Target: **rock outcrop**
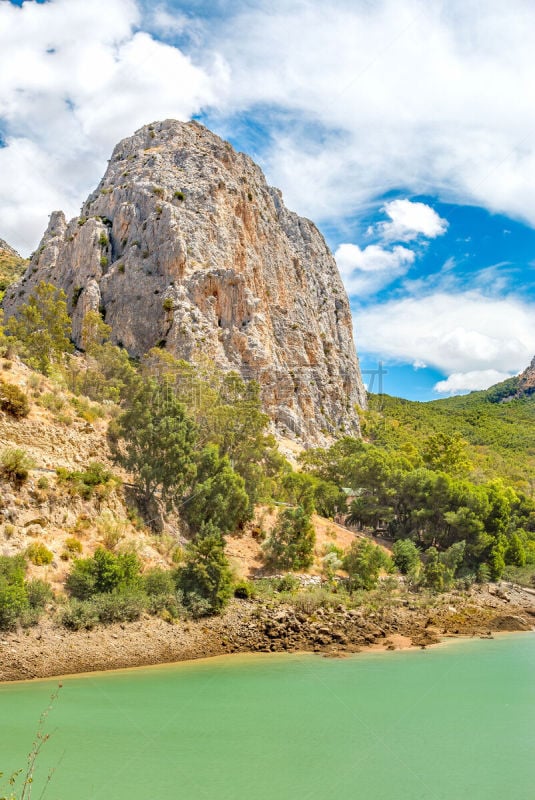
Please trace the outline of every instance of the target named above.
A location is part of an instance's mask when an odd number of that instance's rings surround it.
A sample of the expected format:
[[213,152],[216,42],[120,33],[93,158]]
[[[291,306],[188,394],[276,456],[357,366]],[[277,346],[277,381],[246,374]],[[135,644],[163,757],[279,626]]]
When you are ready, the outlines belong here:
[[47,231],[22,280],[11,288],[5,300],[6,316],[12,314],[42,279],[60,286],[68,296],[75,340],[79,345],[82,318],[88,309],[100,309],[113,331],[113,339],[137,357],[156,345],[192,362],[202,353],[225,369],[235,369],[261,383],[264,406],[280,430],[293,432],[308,443],[317,443],[329,435],[358,432],[356,408],[366,402],[354,346],[349,303],[333,257],[315,224],[285,209],[280,191],[267,185],[261,169],[249,158],[196,122],[165,121],[146,126],[116,146],[103,180],[83,205],[80,217],[67,222],[62,212],[52,213]]
[[529,365],[518,377],[518,384],[517,397],[532,397],[535,393],[535,356]]

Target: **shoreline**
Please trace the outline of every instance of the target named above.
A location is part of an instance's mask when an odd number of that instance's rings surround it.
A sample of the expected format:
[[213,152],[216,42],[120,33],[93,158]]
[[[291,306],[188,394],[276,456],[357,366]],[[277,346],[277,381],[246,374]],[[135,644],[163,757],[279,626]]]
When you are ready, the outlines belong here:
[[140,672],[144,670],[154,670],[178,667],[182,668],[223,663],[254,660],[265,661],[275,658],[314,656],[329,659],[343,660],[350,657],[360,656],[387,655],[391,653],[411,653],[423,650],[436,650],[460,643],[478,640],[496,640],[514,635],[535,634],[535,628],[525,631],[497,631],[491,636],[472,634],[447,635],[438,641],[425,647],[410,645],[393,649],[370,646],[356,651],[321,652],[309,650],[266,652],[249,651],[226,653],[183,660],[126,666],[109,669],[67,673],[42,677],[23,678],[11,680],[0,680],[0,687],[7,686],[43,683],[61,683],[70,679],[87,678],[109,675],[118,676],[124,673]]
[[405,598],[380,609],[319,608],[307,615],[286,604],[271,607],[255,601],[233,601],[223,616],[170,624],[157,617],[146,616],[134,622],[100,626],[88,631],[69,632],[56,624],[53,618],[44,618],[37,626],[24,630],[0,633],[0,683],[38,680],[194,661],[222,656],[255,653],[314,653],[327,657],[344,657],[352,654],[411,650],[476,637],[488,638],[504,632],[532,631],[535,627],[535,604],[533,596],[518,588],[487,587],[465,592],[439,596],[427,605],[410,605]]

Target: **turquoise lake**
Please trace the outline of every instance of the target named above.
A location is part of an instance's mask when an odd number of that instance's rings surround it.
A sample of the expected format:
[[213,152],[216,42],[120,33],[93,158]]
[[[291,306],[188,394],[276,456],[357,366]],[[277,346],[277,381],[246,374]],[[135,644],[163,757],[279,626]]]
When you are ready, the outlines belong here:
[[[530,800],[535,797],[535,634],[515,634],[488,640],[454,642],[424,651],[373,653],[332,660],[310,655],[265,655],[222,658],[184,664],[66,678],[45,728],[53,735],[42,751],[33,798],[38,800],[40,785],[50,767],[55,771],[45,797],[49,800],[175,800],[313,800],[317,798],[383,800]],[[40,715],[58,681],[0,684],[0,771],[9,772],[23,765]]]

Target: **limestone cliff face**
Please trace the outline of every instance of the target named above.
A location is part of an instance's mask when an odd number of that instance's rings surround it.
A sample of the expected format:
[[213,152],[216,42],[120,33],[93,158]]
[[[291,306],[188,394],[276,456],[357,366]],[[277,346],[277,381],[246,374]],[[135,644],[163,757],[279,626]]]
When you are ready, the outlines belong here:
[[100,308],[113,330],[113,339],[138,357],[156,344],[185,359],[193,361],[201,354],[260,383],[265,408],[281,430],[288,429],[310,443],[321,441],[325,435],[359,431],[355,405],[364,406],[366,400],[353,341],[349,303],[333,257],[315,224],[285,209],[280,191],[268,186],[258,165],[199,124],[167,121],[146,126],[116,146],[104,178],[82,208],[81,216],[68,222],[60,211],[52,214],[46,233],[22,281],[11,289],[5,301],[6,315],[12,314],[41,279],[63,287],[69,299],[75,340],[79,343],[81,323],[86,310]]

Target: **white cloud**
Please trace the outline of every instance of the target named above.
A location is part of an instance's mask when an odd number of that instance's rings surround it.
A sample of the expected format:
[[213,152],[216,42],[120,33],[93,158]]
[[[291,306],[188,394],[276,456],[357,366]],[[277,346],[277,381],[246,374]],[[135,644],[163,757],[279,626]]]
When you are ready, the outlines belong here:
[[52,0],[44,4],[25,2],[21,9],[9,3],[0,3],[0,71],[3,75],[0,110],[7,146],[0,149],[0,235],[25,253],[34,247],[45,228],[49,212],[55,208],[62,208],[70,215],[76,213],[88,193],[99,180],[115,142],[149,121],[170,117],[187,119],[204,105],[216,102],[216,87],[224,85],[226,79],[223,64],[213,59],[210,67],[199,68],[182,52],[136,29],[142,20],[135,0]]
[[457,394],[468,391],[483,390],[510,377],[512,373],[503,372],[493,369],[486,369],[488,370],[472,371],[465,373],[454,373],[445,380],[438,382],[434,387],[434,391],[440,394]]
[[416,239],[420,236],[429,239],[435,238],[444,234],[448,227],[448,222],[439,216],[435,210],[427,204],[419,202],[413,202],[407,199],[398,199],[385,204],[382,210],[390,217],[390,222],[379,222],[372,231],[377,232],[385,241],[403,241],[407,242]]
[[[535,104],[525,102],[535,82],[535,62],[527,30],[535,29],[535,5],[529,0],[487,0],[481,13],[480,4],[463,0],[383,0],[379,4],[356,0],[333,0],[327,11],[320,0],[269,0],[218,4],[215,20],[196,18],[164,2],[140,4],[132,0],[51,0],[43,4],[25,2],[22,8],[0,1],[0,118],[9,146],[0,151],[0,169],[8,162],[21,166],[21,186],[29,186],[23,203],[15,178],[0,181],[0,235],[26,250],[35,245],[50,210],[50,201],[73,214],[98,180],[114,143],[144,123],[163,117],[185,118],[210,107],[221,129],[231,130],[236,114],[243,120],[256,114],[268,131],[262,156],[269,179],[283,189],[288,205],[320,222],[334,221],[367,211],[389,190],[440,196],[443,200],[475,204],[535,223],[535,145],[530,133],[535,126]],[[402,219],[401,210],[424,211],[406,205],[390,207],[392,228],[406,241],[410,231],[431,234],[434,217]],[[143,26],[172,42],[174,35],[189,41],[188,55],[143,33]],[[20,159],[23,146],[32,149],[32,169]]]
[[479,205],[535,223],[535,146],[530,132],[535,128],[535,105],[525,101],[535,83],[535,62],[528,30],[535,29],[535,4],[527,0],[507,4],[499,0],[487,0],[484,5],[464,0],[384,0],[379,3],[333,0],[326,14],[325,4],[316,0],[260,0],[213,30],[208,44],[223,54],[231,69],[232,89],[220,102],[223,111],[241,112],[255,108],[278,107],[284,112],[271,127],[272,146],[266,160],[269,177],[281,187],[294,207],[319,221],[359,211],[388,190],[403,188],[413,193],[439,195],[442,199]]
[[385,249],[377,245],[370,245],[363,249],[357,245],[349,243],[340,244],[334,255],[347,292],[359,298],[372,294],[406,273],[415,259],[415,255],[413,251],[402,246],[396,246],[390,250]]
[[481,373],[490,370],[509,375],[520,371],[529,364],[535,351],[535,317],[533,306],[513,297],[499,299],[488,297],[477,291],[450,293],[438,292],[417,298],[406,298],[360,309],[357,316],[356,342],[361,351],[372,354],[385,360],[414,363],[422,362],[449,376],[459,373]]

